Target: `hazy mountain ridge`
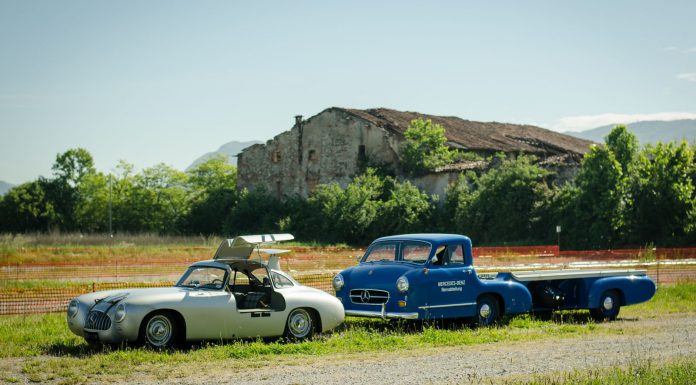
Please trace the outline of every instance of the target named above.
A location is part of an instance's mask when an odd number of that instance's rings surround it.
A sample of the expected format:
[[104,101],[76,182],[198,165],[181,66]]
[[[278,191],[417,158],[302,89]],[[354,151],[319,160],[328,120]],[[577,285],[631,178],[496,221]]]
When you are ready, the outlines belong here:
[[262,143],[261,141],[250,141],[244,142],[232,141],[222,145],[215,151],[207,153],[194,160],[192,164],[187,167],[187,171],[204,162],[212,157],[216,155],[224,155],[228,156],[228,163],[237,166],[237,160],[236,155],[238,154],[245,148],[255,144]]
[[9,190],[15,186],[7,182],[3,181],[0,180],[0,195],[3,195],[9,191]]
[[[687,120],[664,121],[646,121],[631,123],[626,125],[636,136],[640,145],[654,144],[659,141],[664,142],[687,140],[692,144],[696,144],[696,119],[685,119]],[[566,134],[600,143],[604,143],[604,138],[617,124],[614,124],[578,132],[564,132]]]

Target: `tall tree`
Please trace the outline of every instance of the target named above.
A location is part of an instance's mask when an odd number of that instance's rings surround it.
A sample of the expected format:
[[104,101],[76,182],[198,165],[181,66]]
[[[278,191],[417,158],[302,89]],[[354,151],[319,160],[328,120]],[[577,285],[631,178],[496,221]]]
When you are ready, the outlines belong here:
[[447,139],[445,135],[445,128],[440,125],[432,123],[432,120],[414,119],[404,134],[406,139],[405,144],[401,152],[401,165],[403,170],[411,174],[420,174],[448,164],[454,161],[456,152],[449,149],[447,145]]
[[185,221],[185,231],[190,233],[210,235],[223,233],[224,221],[230,214],[237,201],[236,186],[236,167],[228,164],[226,156],[218,156],[208,160],[188,172],[190,202],[191,208]]
[[694,150],[684,141],[678,144],[672,142],[665,144],[659,142],[654,146],[649,145],[639,155],[637,165],[636,176],[632,181],[630,188],[633,201],[629,215],[629,221],[631,233],[631,241],[635,243],[644,243],[651,242],[662,246],[677,245],[684,241],[685,234],[693,231],[693,221],[695,208],[693,171],[694,165]]

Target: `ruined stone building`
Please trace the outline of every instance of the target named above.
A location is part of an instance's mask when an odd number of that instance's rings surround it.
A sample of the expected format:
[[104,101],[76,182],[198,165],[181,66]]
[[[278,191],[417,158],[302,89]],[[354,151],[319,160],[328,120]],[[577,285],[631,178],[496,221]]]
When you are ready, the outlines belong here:
[[[399,175],[399,155],[405,139],[403,134],[413,120],[418,118],[429,119],[445,128],[449,147],[485,155],[502,152],[513,156],[521,152],[537,155],[542,166],[555,172],[561,181],[571,178],[578,169],[580,160],[592,142],[533,126],[491,122],[475,122],[453,117],[434,116],[412,112],[404,112],[382,108],[362,110],[331,107],[306,120],[299,116],[291,130],[282,133],[263,144],[256,144],[246,148],[238,155],[238,188],[254,189],[262,186],[269,192],[281,198],[296,195],[307,197],[318,185],[335,182],[344,187],[369,164],[389,166]],[[408,179],[427,193],[443,196],[446,188],[462,170],[488,167],[484,160],[459,163],[444,167],[424,176]]]

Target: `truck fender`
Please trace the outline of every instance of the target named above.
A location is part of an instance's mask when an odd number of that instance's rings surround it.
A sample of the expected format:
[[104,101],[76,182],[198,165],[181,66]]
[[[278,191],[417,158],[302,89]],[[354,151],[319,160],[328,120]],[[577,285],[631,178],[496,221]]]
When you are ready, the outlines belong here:
[[592,283],[588,291],[587,304],[587,308],[599,308],[601,295],[606,291],[614,290],[618,293],[621,306],[630,305],[646,301],[654,296],[656,289],[654,282],[648,276],[624,276],[622,277],[608,277],[598,279]]
[[529,312],[532,308],[532,298],[530,292],[525,286],[518,282],[512,281],[505,281],[503,282],[495,282],[495,284],[489,283],[479,296],[487,294],[491,294],[498,298],[502,302],[499,304],[501,307],[501,315],[506,314],[515,314]]

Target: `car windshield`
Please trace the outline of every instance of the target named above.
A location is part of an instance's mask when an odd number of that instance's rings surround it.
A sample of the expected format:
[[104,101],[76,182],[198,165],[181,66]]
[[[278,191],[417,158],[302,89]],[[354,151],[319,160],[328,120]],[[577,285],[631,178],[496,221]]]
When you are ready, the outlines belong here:
[[203,289],[223,289],[225,280],[227,272],[221,268],[211,267],[190,267],[184,274],[175,286],[182,287],[189,287]]
[[362,260],[362,262],[389,261],[420,263],[421,264],[426,262],[432,247],[429,243],[417,241],[396,241],[392,242],[385,242],[377,243],[371,246],[367,254]]

